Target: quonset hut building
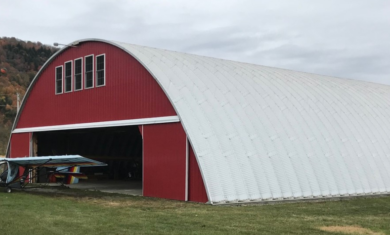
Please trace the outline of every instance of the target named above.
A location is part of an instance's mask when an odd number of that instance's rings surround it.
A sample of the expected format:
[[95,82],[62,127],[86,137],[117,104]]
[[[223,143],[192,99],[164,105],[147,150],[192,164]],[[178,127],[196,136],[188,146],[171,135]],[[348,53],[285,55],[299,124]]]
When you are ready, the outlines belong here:
[[359,81],[335,78],[169,51],[116,42],[94,39],[75,41],[51,57],[37,74],[26,94],[14,125],[6,157],[78,154],[92,158],[109,160],[112,169],[119,173],[125,158],[142,163],[143,195],[155,197],[202,202],[219,203],[339,197],[390,193],[390,86]]

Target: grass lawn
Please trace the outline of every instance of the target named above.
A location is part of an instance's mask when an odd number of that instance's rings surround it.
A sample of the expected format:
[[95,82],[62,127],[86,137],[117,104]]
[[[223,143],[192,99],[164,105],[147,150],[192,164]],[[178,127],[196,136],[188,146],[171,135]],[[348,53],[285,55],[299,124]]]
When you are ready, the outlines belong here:
[[0,234],[81,234],[85,235],[90,234],[390,234],[390,197],[366,198],[360,198],[338,201],[308,202],[266,205],[216,206],[180,202],[167,200],[119,195],[68,189],[55,193],[14,192],[10,194],[0,192]]

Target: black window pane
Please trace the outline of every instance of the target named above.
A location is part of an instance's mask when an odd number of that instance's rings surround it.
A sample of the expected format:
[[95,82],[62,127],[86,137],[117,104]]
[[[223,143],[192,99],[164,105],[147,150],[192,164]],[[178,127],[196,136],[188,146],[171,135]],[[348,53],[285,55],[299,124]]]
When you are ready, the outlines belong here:
[[82,65],[80,64],[82,63],[81,59],[77,60],[75,62],[75,74],[80,74],[81,72]]
[[86,72],[92,71],[93,69],[93,57],[91,56],[86,58],[86,64],[85,62],[86,66]]
[[71,83],[72,75],[71,77],[72,71],[72,64],[71,62],[67,62],[66,64],[65,62],[65,92],[69,92],[72,91]]
[[80,74],[81,72],[81,67],[76,67],[75,72],[75,74]]
[[104,68],[104,56],[101,56],[97,57],[97,71],[105,69]]
[[65,76],[71,76],[71,63],[69,62],[65,64]]
[[96,57],[96,86],[101,86],[105,85],[105,55],[101,55]]
[[76,74],[80,74],[81,72],[81,65],[80,67],[76,66],[75,73]]
[[75,89],[78,90],[82,89],[82,85],[81,87],[82,83],[81,78],[81,74],[77,74],[79,75],[75,75]]
[[62,81],[60,80],[58,81],[57,82],[57,87],[56,85],[57,88],[56,93],[62,93]]
[[75,90],[81,90],[82,88],[82,59],[79,59],[75,60]]
[[56,67],[56,93],[62,93],[62,67],[58,67],[57,69]]
[[104,85],[104,71],[98,71],[97,74],[97,85],[99,86]]
[[66,87],[65,88],[67,92],[71,91],[71,79],[67,79],[66,82]]
[[85,86],[86,88],[90,88],[93,87],[93,56],[88,56],[90,57],[86,57],[85,62]]
[[89,88],[93,87],[93,74],[92,72],[88,72],[87,74],[86,72],[86,87]]
[[62,67],[58,67],[60,68],[57,68],[57,73],[56,71],[57,76],[56,76],[58,81],[58,79],[62,79]]
[[98,56],[97,59],[97,63],[103,63],[104,61],[104,55],[100,55],[102,56]]

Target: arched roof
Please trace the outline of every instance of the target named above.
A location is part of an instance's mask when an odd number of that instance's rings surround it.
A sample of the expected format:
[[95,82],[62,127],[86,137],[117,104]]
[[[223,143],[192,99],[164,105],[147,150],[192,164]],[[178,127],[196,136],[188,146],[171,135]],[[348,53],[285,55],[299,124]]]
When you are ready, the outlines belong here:
[[204,181],[210,202],[214,203],[293,199],[388,193],[390,189],[390,94],[390,86],[354,80],[342,79],[225,60],[103,40],[89,39],[80,41],[102,41],[121,48],[137,59],[152,75],[160,85],[172,103],[181,121],[194,150]]

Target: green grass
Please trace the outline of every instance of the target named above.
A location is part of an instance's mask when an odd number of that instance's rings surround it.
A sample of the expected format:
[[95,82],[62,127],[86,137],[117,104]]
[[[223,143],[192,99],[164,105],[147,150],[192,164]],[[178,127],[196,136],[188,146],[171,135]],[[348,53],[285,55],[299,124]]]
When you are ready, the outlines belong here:
[[147,234],[334,234],[318,230],[323,226],[356,226],[369,229],[376,234],[390,234],[390,197],[366,198],[357,198],[348,200],[336,201],[307,202],[265,205],[215,206],[158,199],[72,190],[60,190],[64,193],[46,193],[16,192],[9,194],[0,192],[0,234]]

